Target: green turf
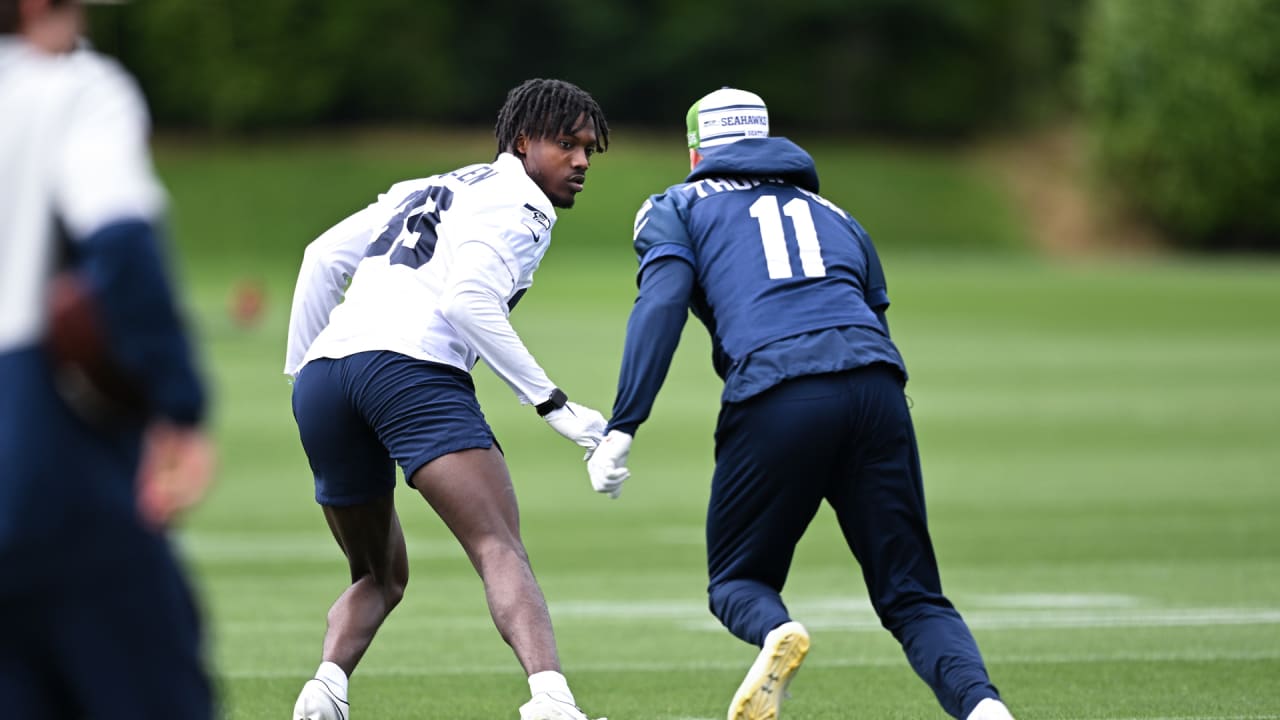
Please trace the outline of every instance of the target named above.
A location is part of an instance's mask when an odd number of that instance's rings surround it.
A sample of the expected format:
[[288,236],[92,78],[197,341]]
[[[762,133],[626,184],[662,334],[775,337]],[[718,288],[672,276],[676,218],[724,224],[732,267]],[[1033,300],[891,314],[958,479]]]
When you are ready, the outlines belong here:
[[[996,681],[1019,717],[1067,719],[1280,718],[1280,441],[1280,262],[1175,259],[1056,264],[1016,250],[1022,238],[996,193],[952,159],[865,148],[832,148],[850,163],[823,172],[887,199],[896,187],[876,187],[875,177],[920,178],[937,215],[888,199],[862,213],[856,196],[838,199],[860,215],[882,213],[869,228],[884,240],[893,331],[908,361],[934,534],[947,591],[972,625]],[[393,180],[413,173],[418,153],[474,159],[488,144],[386,137],[247,146],[164,145],[159,160],[173,195],[191,301],[217,391],[216,430],[222,454],[219,485],[179,535],[206,602],[213,660],[228,720],[286,717],[302,681],[316,668],[326,609],[345,584],[345,567],[314,503],[280,371],[295,255],[308,238]],[[543,424],[483,367],[476,370],[481,401],[509,457],[521,504],[525,538],[556,622],[565,670],[586,710],[618,720],[719,719],[754,651],[719,628],[704,607],[701,533],[718,391],[701,328],[691,323],[652,418],[635,439],[631,479],[617,502],[591,493],[578,451]],[[527,693],[518,665],[489,622],[479,582],[440,522],[414,493],[397,494],[413,560],[408,596],[381,632],[352,682],[354,712],[359,720],[514,718]],[[548,371],[577,400],[605,409],[610,405],[634,270],[626,239],[635,205],[681,170],[657,148],[626,154],[619,132],[575,210],[565,213],[536,285],[512,320]],[[796,617],[810,625],[815,643],[783,717],[813,720],[944,717],[867,605],[858,572],[824,509],[799,549],[786,596]],[[227,320],[224,309],[228,285],[244,275],[260,277],[269,290],[263,325],[241,330]],[[944,237],[959,226],[948,219],[962,218],[994,247],[978,253],[912,252],[911,232]]]

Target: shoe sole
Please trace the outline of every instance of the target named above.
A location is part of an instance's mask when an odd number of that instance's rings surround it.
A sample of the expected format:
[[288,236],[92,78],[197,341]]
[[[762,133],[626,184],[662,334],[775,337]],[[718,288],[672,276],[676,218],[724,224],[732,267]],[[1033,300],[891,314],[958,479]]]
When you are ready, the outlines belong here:
[[732,700],[727,720],[776,720],[784,693],[808,652],[810,645],[809,635],[802,629],[798,628],[782,634],[763,648]]
[[[533,700],[520,707],[521,720],[575,720],[591,720],[580,709],[575,706],[553,699],[547,699],[542,701]],[[599,720],[608,720],[604,717]]]

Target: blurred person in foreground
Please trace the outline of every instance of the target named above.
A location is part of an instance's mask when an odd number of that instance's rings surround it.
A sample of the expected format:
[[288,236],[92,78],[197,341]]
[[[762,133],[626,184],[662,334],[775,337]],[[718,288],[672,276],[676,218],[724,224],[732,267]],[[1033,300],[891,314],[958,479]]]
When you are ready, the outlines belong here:
[[[194,599],[164,533],[167,523],[202,497],[212,477],[214,450],[201,428],[206,399],[160,248],[165,197],[151,166],[146,105],[132,78],[116,63],[88,49],[81,39],[84,12],[78,0],[0,0],[0,466],[0,696],[7,716],[33,720],[92,717],[132,719],[211,718],[213,710]],[[66,337],[80,356],[54,352],[64,327],[50,297],[59,289],[75,326]]]
[[626,464],[634,433],[647,418],[665,377],[690,308],[712,336],[714,368],[724,381],[706,530],[710,609],[732,634],[762,649],[730,703],[728,720],[775,718],[784,692],[810,647],[809,634],[789,614],[780,597],[797,544],[824,499],[832,506],[882,623],[902,645],[910,663],[950,715],[971,720],[1010,720],[968,628],[943,593],[928,530],[917,446],[904,392],[907,372],[885,321],[889,301],[880,261],[868,235],[853,217],[821,196],[813,158],[787,138],[769,136],[768,108],[754,93],[724,87],[692,105],[686,118],[692,170],[685,181],[649,198],[638,211],[634,227],[639,293],[628,322],[617,396],[605,438],[587,461],[593,488],[616,498],[629,474]]
[[608,123],[594,98],[576,86],[559,80],[532,79],[511,90],[497,117],[495,160],[393,185],[377,201],[332,227],[307,247],[295,288],[285,372],[294,378],[293,411],[314,477],[315,498],[349,564],[352,584],[330,608],[320,668],[304,686],[294,708],[294,720],[348,720],[348,680],[380,626],[404,595],[409,571],[404,536],[394,503],[395,467],[450,528],[481,577],[493,621],[528,676],[531,700],[520,708],[521,720],[585,720],[562,673],[548,609],[521,539],[516,496],[503,454],[479,406],[470,372],[480,358],[556,431],[583,448],[593,449],[603,434],[603,415],[568,400],[526,348],[507,317],[528,288],[549,245],[557,209],[573,208],[594,154],[608,148]]

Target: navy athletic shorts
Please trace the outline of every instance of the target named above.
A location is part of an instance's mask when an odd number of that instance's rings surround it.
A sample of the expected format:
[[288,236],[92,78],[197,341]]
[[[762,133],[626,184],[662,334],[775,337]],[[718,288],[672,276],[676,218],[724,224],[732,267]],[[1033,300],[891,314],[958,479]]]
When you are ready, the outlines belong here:
[[321,358],[307,363],[299,374],[293,388],[293,410],[302,444],[315,477],[315,498],[320,505],[343,506],[369,502],[394,490],[396,464],[400,466],[409,485],[415,471],[434,459],[460,450],[495,446],[495,438],[480,409],[471,375],[452,366],[420,360],[388,351],[370,351],[338,359]]

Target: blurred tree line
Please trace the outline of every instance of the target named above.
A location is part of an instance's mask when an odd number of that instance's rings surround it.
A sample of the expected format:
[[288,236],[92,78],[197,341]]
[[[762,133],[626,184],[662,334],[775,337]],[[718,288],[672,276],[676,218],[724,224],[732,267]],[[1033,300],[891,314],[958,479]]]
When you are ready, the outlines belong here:
[[1081,114],[1096,132],[1102,165],[1137,205],[1189,243],[1211,245],[1229,238],[1280,247],[1280,203],[1276,203],[1280,122],[1279,63],[1280,0],[806,0],[670,0],[594,2],[501,0],[147,0],[91,12],[92,34],[98,47],[118,57],[140,77],[159,125],[235,133],[284,130],[320,125],[408,123],[490,125],[507,90],[528,77],[561,77],[594,93],[614,125],[647,126],[681,134],[684,111],[693,100],[723,84],[751,88],[767,98],[776,126],[792,132],[832,132],[946,141]]
[[696,98],[724,84],[753,88],[767,98],[781,125],[821,130],[878,131],[925,136],[952,135],[1026,116],[1060,100],[1075,49],[1080,0],[812,0],[787,4],[770,0],[680,0],[593,2],[505,0],[146,0],[93,13],[95,43],[138,73],[160,123],[237,131],[331,123],[400,121],[490,123],[508,88],[531,76],[562,77],[594,93],[613,123],[673,127],[680,134],[685,110]]
[[1082,73],[1083,103],[1103,170],[1135,205],[1189,247],[1246,248],[1280,250],[1280,0],[1095,0],[1085,25]]

